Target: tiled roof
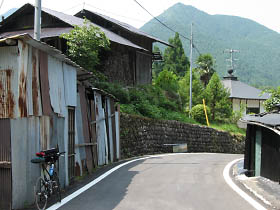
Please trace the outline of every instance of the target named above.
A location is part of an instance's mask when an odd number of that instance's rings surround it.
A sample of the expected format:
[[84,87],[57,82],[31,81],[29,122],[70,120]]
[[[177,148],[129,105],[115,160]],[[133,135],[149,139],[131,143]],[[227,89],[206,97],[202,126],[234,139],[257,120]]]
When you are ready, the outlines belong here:
[[224,87],[228,89],[230,93],[230,98],[249,99],[264,100],[266,100],[271,96],[267,93],[262,93],[262,90],[256,88],[248,85],[240,81],[236,80],[229,79],[226,79],[222,80]]
[[[133,33],[150,38],[151,39],[154,41],[159,42],[161,43],[169,46],[170,44],[162,40],[152,36],[146,33],[145,33],[138,29],[128,24],[117,20],[108,16],[95,12],[90,11],[88,10],[84,10],[85,11],[96,15],[101,17],[106,20],[120,26],[121,27]],[[81,13],[84,11],[82,10],[82,11],[78,12]],[[76,16],[78,14],[77,12]]]
[[[60,20],[69,25],[69,27],[65,28],[42,28],[42,38],[57,36],[61,35],[62,33],[66,33],[70,31],[70,28],[76,25],[81,26],[83,25],[84,21],[82,18],[80,18],[70,15],[64,14],[64,13],[45,8],[42,8],[42,12],[44,12]],[[145,49],[120,36],[108,30],[93,23],[90,23],[93,25],[100,28],[105,34],[108,39],[113,42],[128,46],[139,49],[147,51],[147,49]],[[10,32],[5,32],[0,34],[0,37],[5,37],[11,35],[19,34],[23,33],[27,33],[33,36],[32,32],[33,32],[32,28],[31,30],[25,30]],[[16,14],[20,15],[27,9],[33,8],[34,6],[30,4],[25,4],[24,6],[17,10],[14,14]],[[14,18],[12,13],[12,15],[7,18],[4,22],[12,20]],[[55,29],[59,29],[56,32]]]
[[[80,18],[70,15],[64,14],[64,13],[52,10],[46,8],[42,8],[42,12],[43,11],[51,15],[72,26],[79,25],[77,26],[82,26],[84,22],[84,19]],[[89,23],[95,26],[100,28],[105,34],[107,38],[111,41],[121,44],[144,50],[147,50],[143,48],[120,36],[100,26],[93,23]]]

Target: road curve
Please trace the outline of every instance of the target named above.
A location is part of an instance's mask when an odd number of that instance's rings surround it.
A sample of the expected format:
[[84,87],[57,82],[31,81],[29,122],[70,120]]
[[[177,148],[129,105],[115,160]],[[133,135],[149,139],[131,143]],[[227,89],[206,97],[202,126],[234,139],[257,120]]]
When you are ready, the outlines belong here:
[[175,155],[163,156],[137,161],[126,165],[117,170],[89,189],[59,208],[59,210],[109,210],[113,209],[124,210],[226,210],[250,210],[254,208],[228,186],[224,180],[223,175],[223,170],[228,163],[235,159],[242,157],[241,155],[217,154],[192,154],[188,153]]

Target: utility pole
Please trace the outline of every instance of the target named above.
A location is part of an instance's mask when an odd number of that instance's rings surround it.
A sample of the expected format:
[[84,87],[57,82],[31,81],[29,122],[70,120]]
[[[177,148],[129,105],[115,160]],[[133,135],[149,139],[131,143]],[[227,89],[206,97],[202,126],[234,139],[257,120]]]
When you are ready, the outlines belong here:
[[[193,23],[191,23],[191,31],[190,46],[190,91],[189,89],[190,93],[189,109],[189,111],[191,111],[192,107],[192,57],[193,41]],[[190,116],[190,112],[189,113],[189,118]]]
[[35,8],[34,25],[34,37],[36,40],[40,41],[41,25],[41,0],[35,0]]
[[233,72],[235,65],[234,66],[234,61],[236,61],[239,59],[234,59],[233,57],[233,53],[239,52],[239,50],[230,49],[226,49],[225,51],[224,49],[224,53],[230,53],[230,58],[226,60],[230,62],[230,69],[228,70],[231,70]]

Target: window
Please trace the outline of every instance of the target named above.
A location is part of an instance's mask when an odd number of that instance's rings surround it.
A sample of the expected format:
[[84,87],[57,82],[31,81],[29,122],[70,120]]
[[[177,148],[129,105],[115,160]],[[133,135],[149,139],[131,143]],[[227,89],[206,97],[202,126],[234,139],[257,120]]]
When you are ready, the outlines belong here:
[[250,113],[259,114],[260,112],[260,108],[256,107],[247,107],[246,112],[246,114],[252,114]]

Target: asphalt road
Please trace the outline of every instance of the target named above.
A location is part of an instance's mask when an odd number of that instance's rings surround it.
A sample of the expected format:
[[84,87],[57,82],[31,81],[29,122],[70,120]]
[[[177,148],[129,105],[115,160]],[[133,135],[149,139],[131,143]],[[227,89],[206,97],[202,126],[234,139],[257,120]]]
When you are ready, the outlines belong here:
[[60,210],[109,210],[113,209],[126,210],[223,210],[249,210],[254,209],[242,198],[227,185],[223,177],[223,169],[231,160],[243,157],[240,155],[216,154],[178,154],[180,155],[165,156],[138,161],[132,163],[125,166],[114,172],[91,188],[61,207]]

